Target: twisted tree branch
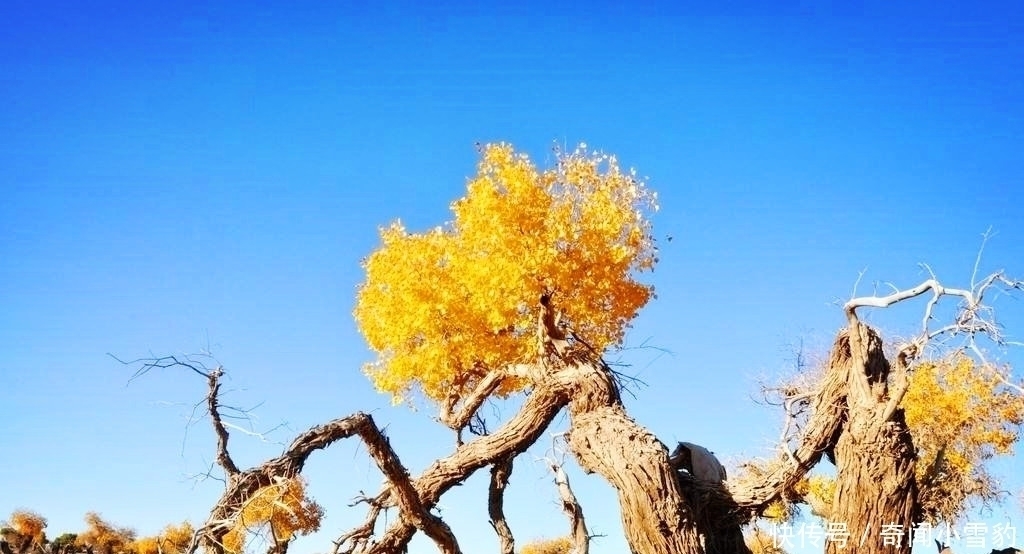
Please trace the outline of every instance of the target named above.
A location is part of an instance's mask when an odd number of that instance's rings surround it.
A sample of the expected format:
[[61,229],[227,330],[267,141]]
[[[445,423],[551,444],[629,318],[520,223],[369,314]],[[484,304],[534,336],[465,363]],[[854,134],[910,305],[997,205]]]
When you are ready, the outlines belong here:
[[491,524],[499,538],[499,551],[503,554],[514,554],[514,537],[505,517],[503,508],[504,500],[504,490],[508,483],[512,470],[514,457],[510,456],[497,462],[492,466],[488,497],[488,512]]

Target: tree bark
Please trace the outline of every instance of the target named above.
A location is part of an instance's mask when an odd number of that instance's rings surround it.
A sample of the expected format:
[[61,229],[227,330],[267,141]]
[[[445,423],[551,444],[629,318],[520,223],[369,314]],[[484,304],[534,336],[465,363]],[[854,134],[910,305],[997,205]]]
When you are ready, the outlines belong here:
[[[852,410],[850,426],[842,435],[836,448],[837,482],[830,513],[830,523],[844,523],[856,553],[910,553],[910,534],[916,502],[915,464],[912,445],[905,426],[892,422],[880,427],[868,421],[869,414],[861,415]],[[850,552],[833,540],[828,542],[828,553]]]
[[505,517],[503,508],[504,504],[504,491],[513,468],[514,457],[510,456],[497,462],[492,466],[488,500],[488,511],[491,524],[499,538],[499,554],[514,554],[515,547],[514,542],[514,537]]
[[573,492],[563,468],[559,463],[552,461],[548,463],[554,476],[554,480],[562,503],[562,508],[570,522],[570,536],[572,540],[572,554],[589,554],[590,535],[586,525],[582,508]]
[[703,554],[703,548],[693,512],[683,496],[676,473],[669,462],[668,450],[655,436],[628,416],[622,404],[612,374],[605,365],[592,358],[574,362],[566,372],[572,387],[569,406],[570,416],[569,446],[583,469],[589,473],[599,473],[617,490],[624,532],[633,554]]
[[[493,433],[476,439],[457,448],[452,455],[437,460],[426,469],[412,483],[420,497],[420,501],[425,508],[433,508],[444,493],[465,480],[479,468],[497,463],[506,458],[523,452],[535,443],[566,404],[567,399],[562,389],[555,387],[539,387],[529,395],[520,411],[510,420]],[[366,547],[365,554],[391,554],[404,551],[417,528],[405,518],[398,518],[375,543]]]
[[[835,458],[837,470],[836,489],[831,508],[830,524],[834,533],[826,544],[827,554],[838,554],[852,547],[858,553],[910,554],[910,535],[917,503],[914,447],[902,411],[886,409],[890,399],[888,387],[890,365],[883,353],[881,339],[875,331],[854,320],[849,327],[838,335],[832,353],[828,371],[845,374],[847,381],[847,419],[835,447]],[[844,537],[846,541],[845,550],[842,543]]]

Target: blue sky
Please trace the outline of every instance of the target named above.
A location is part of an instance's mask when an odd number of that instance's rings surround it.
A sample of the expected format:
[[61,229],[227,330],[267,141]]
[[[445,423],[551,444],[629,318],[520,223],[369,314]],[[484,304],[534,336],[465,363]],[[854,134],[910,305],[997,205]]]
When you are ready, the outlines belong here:
[[[358,371],[370,356],[350,317],[362,259],[377,246],[377,228],[399,217],[413,230],[442,223],[475,167],[475,142],[510,141],[544,165],[554,144],[589,143],[645,174],[662,201],[654,224],[662,243],[662,263],[651,277],[659,296],[639,317],[621,358],[648,383],[628,405],[635,417],[665,440],[704,443],[729,463],[766,453],[778,431],[779,413],[754,404],[760,378],[783,376],[792,366],[791,346],[802,341],[811,354],[822,352],[843,322],[837,301],[847,299],[862,269],[861,293],[884,281],[907,287],[927,277],[916,264],[926,261],[949,284],[966,284],[984,230],[994,228],[983,267],[1023,275],[1024,123],[1024,10],[1015,3],[779,4],[584,6],[537,4],[426,7],[403,3],[325,8],[311,3],[56,3],[11,1],[0,24],[0,367],[4,383],[0,518],[22,506],[48,516],[51,535],[80,529],[87,509],[146,534],[185,518],[201,522],[221,489],[217,481],[194,482],[210,463],[213,443],[205,421],[186,426],[205,383],[186,372],[162,371],[128,383],[132,371],[110,359],[212,350],[229,373],[224,402],[253,409],[254,426],[268,441],[236,434],[232,443],[243,466],[275,455],[300,429],[357,410],[371,410],[413,472],[450,450],[452,438],[431,421],[432,408],[392,407]],[[312,492],[328,509],[323,532],[295,544],[293,552],[325,552],[331,539],[364,515],[345,506],[359,490],[376,490],[380,479],[355,441],[314,457],[309,466]],[[507,501],[510,521],[520,541],[563,533],[566,528],[542,462],[546,443],[519,460]],[[469,550],[493,548],[482,473],[444,499],[442,512]],[[605,484],[567,464],[601,554],[624,551],[614,497]],[[922,306],[918,303],[867,318],[892,333],[910,333]],[[1006,296],[995,301],[1010,337],[1024,337],[1024,305]],[[1020,456],[994,466],[1012,492],[1024,488]],[[1024,543],[1024,518],[1018,503],[973,518],[1016,523]],[[414,552],[434,551],[426,542],[415,542]]]

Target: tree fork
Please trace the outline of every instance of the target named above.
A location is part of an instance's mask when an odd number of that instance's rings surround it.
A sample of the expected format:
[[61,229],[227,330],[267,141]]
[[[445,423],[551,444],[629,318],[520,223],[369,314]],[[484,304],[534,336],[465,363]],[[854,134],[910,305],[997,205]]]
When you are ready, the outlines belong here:
[[[568,401],[567,391],[562,387],[549,385],[545,387],[539,387],[529,395],[520,411],[511,419],[493,433],[476,439],[457,448],[453,454],[437,460],[425,470],[412,483],[419,494],[424,507],[432,508],[444,493],[463,481],[480,468],[497,463],[511,455],[522,453],[537,441]],[[400,518],[390,525],[378,542],[365,549],[365,554],[390,554],[403,551],[415,532],[416,527]]]

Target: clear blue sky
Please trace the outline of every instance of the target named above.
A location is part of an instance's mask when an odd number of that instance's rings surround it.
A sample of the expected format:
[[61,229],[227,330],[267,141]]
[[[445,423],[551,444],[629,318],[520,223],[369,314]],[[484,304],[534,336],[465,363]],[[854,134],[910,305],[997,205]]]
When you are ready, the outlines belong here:
[[[995,229],[983,267],[1024,275],[1024,157],[1024,11],[1019,3],[874,3],[855,7],[731,2],[712,7],[643,3],[629,7],[532,3],[427,8],[410,3],[327,8],[309,3],[8,2],[0,28],[0,368],[3,379],[0,519],[21,506],[48,516],[51,536],[80,529],[87,509],[149,535],[171,521],[202,521],[222,485],[189,479],[207,470],[213,443],[205,421],[185,426],[205,383],[186,372],[159,371],[128,384],[132,371],[106,357],[195,352],[209,346],[229,372],[224,402],[254,408],[256,430],[270,430],[268,443],[236,433],[233,444],[243,466],[277,454],[297,431],[356,410],[371,410],[412,471],[451,450],[452,438],[431,421],[432,408],[393,407],[373,391],[358,369],[370,356],[350,317],[362,258],[377,246],[377,227],[400,217],[414,230],[439,224],[475,169],[474,142],[510,141],[544,164],[553,145],[585,141],[638,168],[662,198],[656,233],[672,237],[652,278],[660,296],[638,319],[629,345],[649,344],[668,351],[628,350],[621,355],[648,384],[629,407],[665,441],[688,440],[706,445],[728,462],[766,453],[778,430],[779,413],[754,405],[758,378],[780,376],[792,365],[789,346],[802,340],[813,355],[844,322],[835,301],[848,298],[861,269],[863,293],[878,281],[911,286],[926,276],[915,264],[926,261],[950,284],[966,284],[982,232]],[[308,469],[314,495],[328,508],[323,532],[292,547],[299,554],[327,551],[330,540],[364,515],[345,506],[359,490],[376,491],[380,477],[354,441],[313,457]],[[546,444],[519,460],[508,499],[509,519],[520,541],[565,532],[546,469],[530,457],[543,455]],[[441,508],[469,552],[495,548],[485,511],[485,471],[444,499]],[[625,551],[613,494],[604,483],[567,465],[586,511],[598,554]],[[887,331],[909,333],[921,305],[868,317]],[[996,302],[1011,337],[1024,337],[1024,304],[1004,296]],[[1012,492],[1024,488],[1021,456],[995,467]],[[1024,518],[1018,503],[976,518],[1015,523],[1024,543]],[[419,540],[414,552],[434,551]]]

